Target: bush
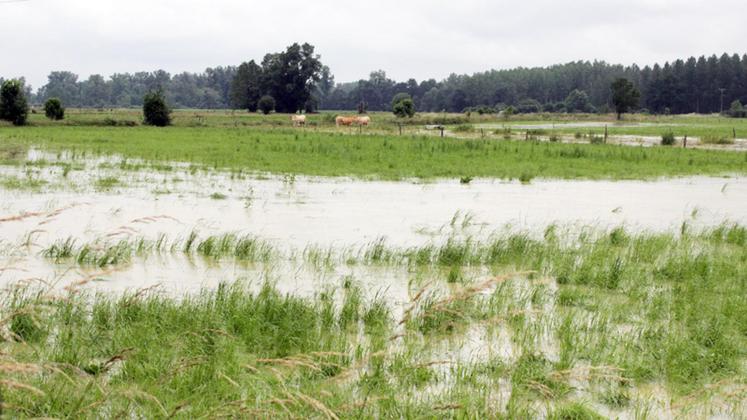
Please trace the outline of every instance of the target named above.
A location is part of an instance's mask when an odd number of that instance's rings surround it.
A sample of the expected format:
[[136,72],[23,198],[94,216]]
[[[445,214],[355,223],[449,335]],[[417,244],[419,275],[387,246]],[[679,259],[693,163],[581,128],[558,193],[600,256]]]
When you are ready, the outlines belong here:
[[258,105],[258,109],[265,115],[269,114],[275,110],[276,103],[274,97],[267,95],[263,95],[259,100]]
[[45,102],[44,107],[46,117],[52,120],[62,120],[64,117],[65,109],[62,104],[61,100],[58,98],[50,98]]
[[675,137],[673,133],[669,132],[662,135],[661,145],[670,146],[675,144]]
[[392,103],[392,111],[394,115],[400,118],[408,117],[412,118],[415,114],[415,108],[414,103],[412,99],[407,93],[401,93],[394,96]]
[[733,118],[747,118],[747,111],[739,100],[735,100],[731,105],[729,111],[727,111],[727,115]]
[[150,92],[145,95],[143,108],[144,118],[144,123],[148,125],[163,127],[171,124],[171,111],[167,104],[163,94],[160,90],[155,92]]
[[4,82],[0,88],[0,119],[8,121],[17,126],[25,125],[27,120],[29,108],[25,96],[22,83],[17,80],[9,80]]

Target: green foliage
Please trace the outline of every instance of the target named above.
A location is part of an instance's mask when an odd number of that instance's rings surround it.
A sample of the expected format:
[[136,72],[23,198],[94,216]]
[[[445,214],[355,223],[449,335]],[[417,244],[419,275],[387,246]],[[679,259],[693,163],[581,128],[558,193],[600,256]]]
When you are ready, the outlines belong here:
[[728,115],[733,118],[747,118],[747,110],[738,99],[732,102],[732,103],[728,112]]
[[668,146],[674,145],[676,140],[673,132],[669,131],[671,132],[664,133],[661,137],[661,145]]
[[164,127],[171,124],[171,111],[167,104],[163,94],[161,90],[147,93],[143,101],[143,107],[144,123],[151,126]]
[[231,104],[234,108],[245,109],[251,112],[256,112],[258,107],[258,102],[261,96],[262,68],[252,60],[250,62],[241,64],[238,68],[231,84]]
[[543,106],[537,101],[535,99],[527,98],[519,102],[516,108],[517,112],[522,114],[535,113],[541,112]]
[[571,113],[578,112],[589,113],[594,112],[594,108],[586,92],[581,90],[576,89],[571,91],[565,100],[564,105],[565,111]]
[[413,101],[409,94],[405,93],[400,93],[395,95],[392,101],[392,113],[399,118],[403,118],[408,117],[412,118],[415,114],[415,106]]
[[276,104],[275,100],[272,96],[264,95],[259,99],[258,104],[258,109],[265,115],[269,114],[275,110]]
[[46,117],[52,120],[62,120],[64,117],[65,109],[62,104],[59,98],[50,98],[45,102],[44,107]]
[[17,126],[25,125],[27,120],[29,109],[24,91],[24,86],[22,82],[18,80],[6,80],[0,87],[0,120],[8,121]]
[[611,84],[612,96],[612,102],[615,108],[617,114],[617,118],[621,119],[623,114],[627,112],[632,108],[637,107],[640,99],[640,93],[633,84],[633,83],[624,78],[618,78]]
[[[322,65],[318,56],[314,51],[314,46],[307,43],[301,45],[294,43],[283,52],[266,55],[262,62],[262,81],[260,90],[273,97],[276,102],[274,108],[283,113],[294,113],[303,109],[307,101],[312,95],[315,84],[320,80]],[[264,111],[260,104],[260,111]]]

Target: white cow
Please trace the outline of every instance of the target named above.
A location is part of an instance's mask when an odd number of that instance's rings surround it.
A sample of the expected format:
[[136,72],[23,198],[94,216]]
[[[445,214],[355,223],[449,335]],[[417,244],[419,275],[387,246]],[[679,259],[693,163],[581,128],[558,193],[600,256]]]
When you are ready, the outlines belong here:
[[296,127],[301,126],[305,126],[306,124],[306,116],[304,115],[291,115],[291,120],[294,126]]

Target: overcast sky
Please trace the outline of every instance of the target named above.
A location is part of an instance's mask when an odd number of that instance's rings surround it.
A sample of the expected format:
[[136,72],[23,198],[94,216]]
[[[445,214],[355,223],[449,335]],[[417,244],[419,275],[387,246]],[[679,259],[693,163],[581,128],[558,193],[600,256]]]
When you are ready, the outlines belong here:
[[370,71],[383,68],[391,78],[441,79],[452,73],[471,73],[488,69],[549,65],[582,59],[641,65],[695,55],[747,52],[747,3],[743,0],[578,0],[514,0],[506,1],[472,0],[433,1],[421,0],[304,0],[119,0],[0,0],[0,76],[9,77],[25,76],[35,88],[45,83],[47,74],[53,70],[71,70],[84,78],[93,73],[110,74],[163,68],[169,72],[202,71],[208,66],[235,65],[250,59],[260,60],[266,52],[277,51],[296,41],[312,43],[340,82],[366,78]]

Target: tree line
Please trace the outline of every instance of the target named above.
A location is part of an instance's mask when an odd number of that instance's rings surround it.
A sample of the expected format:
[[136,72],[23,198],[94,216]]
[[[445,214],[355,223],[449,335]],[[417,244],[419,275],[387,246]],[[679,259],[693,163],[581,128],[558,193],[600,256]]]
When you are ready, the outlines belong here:
[[636,65],[624,66],[598,61],[580,61],[546,67],[493,70],[467,75],[453,74],[443,80],[428,79],[419,82],[413,78],[400,82],[390,79],[383,70],[373,71],[367,79],[346,83],[336,83],[331,70],[325,66],[310,44],[292,44],[285,51],[267,54],[260,62],[250,60],[237,66],[209,68],[200,73],[180,73],[173,76],[164,71],[113,74],[108,78],[93,74],[84,81],[72,72],[56,71],[49,75],[47,83],[35,92],[20,79],[23,91],[31,104],[40,104],[51,98],[58,98],[67,107],[141,107],[146,93],[161,90],[172,108],[240,109],[257,110],[263,97],[264,110],[270,105],[279,112],[327,110],[391,111],[395,95],[407,94],[419,112],[462,111],[495,112],[510,107],[517,112],[608,112],[613,110],[612,82],[621,78],[628,79],[640,94],[638,110],[661,114],[710,113],[728,110],[733,102],[747,103],[747,55],[727,54],[687,58],[641,68]]
[[328,109],[354,109],[362,105],[369,110],[390,110],[390,99],[398,93],[407,93],[412,97],[418,111],[438,112],[442,111],[457,112],[468,110],[500,110],[511,106],[519,112],[609,112],[613,107],[611,84],[619,78],[629,79],[640,93],[640,109],[654,113],[712,113],[727,110],[734,101],[747,102],[747,56],[722,54],[676,61],[646,67],[614,65],[601,61],[580,61],[546,67],[494,70],[468,75],[453,74],[439,82],[433,79],[417,82],[414,78],[404,82],[397,82],[387,77],[384,71],[373,71],[367,80],[337,85],[333,91],[322,99],[322,107]]

